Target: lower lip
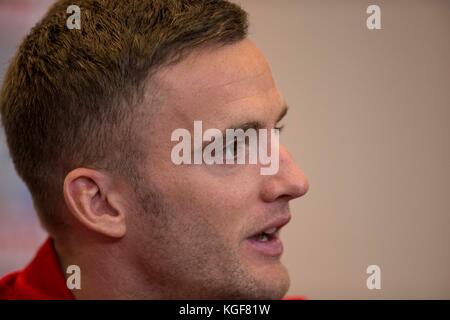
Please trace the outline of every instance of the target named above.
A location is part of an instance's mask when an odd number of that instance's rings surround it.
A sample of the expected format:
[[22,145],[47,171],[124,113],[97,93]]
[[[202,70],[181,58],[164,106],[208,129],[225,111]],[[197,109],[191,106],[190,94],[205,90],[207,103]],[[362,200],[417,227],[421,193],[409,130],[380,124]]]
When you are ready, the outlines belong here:
[[283,245],[281,240],[276,236],[273,237],[273,238],[268,241],[262,242],[263,241],[258,241],[254,239],[247,239],[246,242],[250,247],[250,248],[259,253],[266,256],[275,257],[280,257],[283,252]]

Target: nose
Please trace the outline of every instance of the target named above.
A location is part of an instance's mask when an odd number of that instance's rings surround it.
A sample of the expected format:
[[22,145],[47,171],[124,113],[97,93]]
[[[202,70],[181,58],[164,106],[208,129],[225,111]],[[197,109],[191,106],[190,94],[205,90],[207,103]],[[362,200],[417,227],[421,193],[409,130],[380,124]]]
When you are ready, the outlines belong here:
[[298,198],[306,194],[309,188],[309,183],[303,171],[297,166],[289,153],[284,146],[280,145],[279,154],[279,169],[277,174],[271,176],[269,175],[265,176],[265,180],[261,192],[261,198],[266,202],[272,202],[281,199],[288,201]]

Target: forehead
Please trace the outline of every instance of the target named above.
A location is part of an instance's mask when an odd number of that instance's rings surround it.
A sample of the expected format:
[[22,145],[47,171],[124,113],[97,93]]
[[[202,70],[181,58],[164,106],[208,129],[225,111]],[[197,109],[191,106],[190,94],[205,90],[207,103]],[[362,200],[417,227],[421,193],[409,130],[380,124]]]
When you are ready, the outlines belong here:
[[174,126],[180,126],[189,127],[194,120],[202,120],[206,126],[220,128],[226,126],[227,122],[247,120],[251,121],[257,118],[266,118],[278,112],[284,103],[276,87],[268,64],[264,57],[251,41],[246,39],[235,44],[198,50],[179,63],[161,70],[156,76],[160,89],[160,93],[164,96],[160,117],[161,121],[167,120]]

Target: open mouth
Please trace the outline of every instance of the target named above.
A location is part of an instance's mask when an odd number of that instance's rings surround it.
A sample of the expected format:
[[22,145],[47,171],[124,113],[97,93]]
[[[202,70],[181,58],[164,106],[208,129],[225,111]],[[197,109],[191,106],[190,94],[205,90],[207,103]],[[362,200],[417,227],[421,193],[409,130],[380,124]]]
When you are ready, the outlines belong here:
[[272,240],[277,237],[277,233],[278,229],[279,228],[273,227],[258,234],[252,237],[250,237],[250,239],[261,242],[267,242]]
[[286,216],[276,220],[261,231],[253,235],[246,239],[246,242],[249,246],[252,251],[256,252],[265,256],[274,257],[279,257],[283,252],[283,246],[282,242],[279,237],[279,233],[281,228],[289,222],[291,216]]

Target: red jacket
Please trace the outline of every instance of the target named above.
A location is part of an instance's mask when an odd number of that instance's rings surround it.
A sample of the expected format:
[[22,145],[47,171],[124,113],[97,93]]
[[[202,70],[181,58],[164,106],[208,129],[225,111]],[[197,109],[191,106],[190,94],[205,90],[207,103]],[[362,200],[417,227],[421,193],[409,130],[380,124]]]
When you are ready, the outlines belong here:
[[47,300],[56,299],[61,300],[74,299],[73,295],[66,285],[65,277],[61,271],[51,238],[49,237],[41,247],[32,261],[25,269],[8,274],[0,280],[0,299],[23,300]]
[[[52,239],[50,237],[41,247],[32,261],[25,269],[8,274],[0,279],[0,300],[72,300],[74,297],[66,285],[66,280],[60,268],[57,256],[54,248]],[[288,300],[300,300],[305,298],[299,296],[284,297]]]

